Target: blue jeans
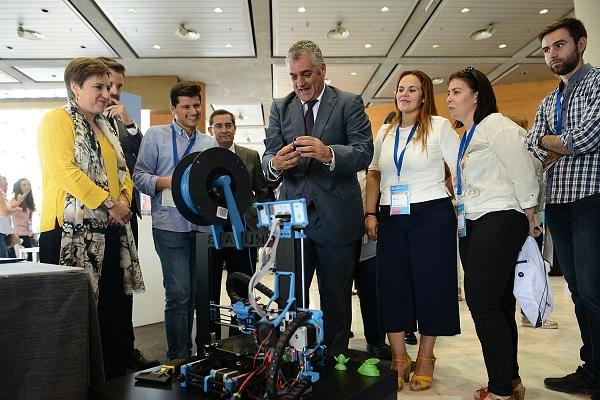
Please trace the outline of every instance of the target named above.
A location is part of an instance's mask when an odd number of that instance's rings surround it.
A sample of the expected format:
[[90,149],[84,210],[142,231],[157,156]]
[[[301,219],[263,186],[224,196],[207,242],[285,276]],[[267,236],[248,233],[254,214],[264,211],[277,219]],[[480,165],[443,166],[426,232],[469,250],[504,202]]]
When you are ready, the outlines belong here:
[[179,359],[191,358],[192,342],[191,334],[193,325],[193,317],[195,301],[196,283],[195,244],[195,232],[175,232],[157,229],[153,228],[153,236],[155,248],[159,256],[161,262],[166,299],[165,306],[165,324],[168,348],[167,355],[168,360]]
[[600,193],[570,203],[560,204],[547,204],[545,213],[548,226],[551,232],[558,259],[574,303],[576,316],[579,326],[583,343],[580,353],[581,359],[584,363],[584,370],[595,375],[600,381]]

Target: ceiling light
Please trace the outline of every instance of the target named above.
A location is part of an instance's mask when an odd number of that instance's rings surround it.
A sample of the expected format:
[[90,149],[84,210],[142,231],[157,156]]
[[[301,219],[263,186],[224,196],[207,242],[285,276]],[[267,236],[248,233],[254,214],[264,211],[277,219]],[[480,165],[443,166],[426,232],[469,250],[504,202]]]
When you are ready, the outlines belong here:
[[366,48],[367,48],[367,49],[372,47],[373,46],[369,43],[367,43],[363,46]]
[[388,12],[389,10],[390,9],[386,6],[382,7],[380,11],[383,12]]
[[484,40],[489,38],[492,37],[495,32],[495,28],[494,24],[490,24],[487,28],[483,29],[480,29],[470,33],[468,37],[473,40]]
[[357,72],[350,72],[351,77],[352,76],[356,76],[357,74]]
[[152,47],[154,48],[152,49],[157,49],[157,50],[161,48],[162,47],[158,44],[154,44]]
[[302,13],[306,12],[306,9],[304,7],[300,7],[296,10],[300,13]]
[[234,46],[232,44],[228,43],[225,45],[225,48],[231,48]]
[[48,13],[50,11],[48,9],[42,8],[41,11],[45,13]]
[[325,84],[330,85],[331,85],[331,80],[329,79],[325,79]]
[[17,35],[18,37],[30,40],[39,40],[44,39],[44,37],[42,33],[36,31],[25,29],[24,29],[21,24],[17,29]]
[[498,48],[503,49],[507,47],[507,44],[501,43],[503,44],[499,44],[498,47]]
[[543,15],[548,13],[550,11],[547,9],[541,9],[539,12],[539,14]]
[[129,8],[128,11],[130,13],[134,14],[138,11],[134,8]]
[[216,13],[222,13],[223,11],[223,9],[219,7],[216,7],[213,11]]
[[442,84],[444,82],[444,78],[438,77],[432,79],[432,83],[435,85]]
[[330,39],[341,40],[343,40],[349,37],[349,32],[345,27],[341,25],[341,22],[338,22],[337,27],[327,32],[326,37]]
[[197,40],[200,38],[200,34],[197,32],[193,30],[186,28],[184,24],[181,24],[177,30],[175,32],[176,36],[186,40]]
[[460,12],[464,14],[469,12],[470,10],[470,9],[466,7],[462,9],[461,10]]
[[440,46],[440,44],[436,43],[435,43],[432,45],[432,48],[436,49],[434,48],[439,48]]

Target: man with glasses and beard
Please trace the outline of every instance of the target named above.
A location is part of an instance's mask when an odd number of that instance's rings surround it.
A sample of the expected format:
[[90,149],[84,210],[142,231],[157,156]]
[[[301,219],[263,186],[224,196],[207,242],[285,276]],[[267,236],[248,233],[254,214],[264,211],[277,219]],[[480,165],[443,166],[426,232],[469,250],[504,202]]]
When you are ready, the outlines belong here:
[[574,18],[565,18],[545,28],[538,35],[547,64],[552,72],[561,77],[558,87],[543,100],[538,110],[534,126],[528,135],[528,149],[542,162],[547,170],[546,205],[546,220],[551,232],[559,261],[572,296],[583,343],[580,354],[583,364],[575,372],[559,378],[546,378],[544,382],[547,388],[568,393],[592,394],[592,399],[600,400],[600,247],[598,243],[600,236],[600,69],[583,63],[583,56],[587,43],[587,33],[582,22]]

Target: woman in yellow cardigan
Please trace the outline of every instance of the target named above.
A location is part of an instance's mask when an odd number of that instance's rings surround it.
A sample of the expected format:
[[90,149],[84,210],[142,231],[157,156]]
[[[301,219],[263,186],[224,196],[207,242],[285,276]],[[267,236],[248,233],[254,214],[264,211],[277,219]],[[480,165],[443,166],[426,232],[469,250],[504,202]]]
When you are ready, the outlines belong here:
[[88,58],[78,58],[71,61],[65,69],[65,83],[69,98],[64,108],[49,111],[44,117],[38,131],[38,147],[42,171],[42,185],[43,199],[41,211],[40,258],[41,262],[85,268],[89,273],[96,296],[106,376],[110,378],[125,374],[124,343],[126,330],[125,295],[145,290],[129,220],[132,215],[129,208],[133,186],[117,135],[103,113],[109,99],[109,69],[99,60]]

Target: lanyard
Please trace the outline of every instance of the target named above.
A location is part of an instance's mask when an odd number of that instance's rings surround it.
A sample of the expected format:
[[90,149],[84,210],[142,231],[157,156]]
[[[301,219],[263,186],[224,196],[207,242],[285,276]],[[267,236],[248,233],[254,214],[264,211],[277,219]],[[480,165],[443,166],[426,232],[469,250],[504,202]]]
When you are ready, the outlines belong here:
[[563,115],[562,114],[563,109],[562,107],[563,93],[564,87],[559,85],[559,89],[556,96],[556,102],[555,106],[557,121],[556,119],[555,132],[556,135],[560,135],[562,130],[562,119]]
[[457,159],[456,175],[457,177],[457,194],[459,197],[462,193],[461,170],[461,161],[464,156],[472,138],[475,130],[477,126],[477,123],[474,123],[468,133],[465,133],[461,139]]
[[[174,166],[175,167],[179,163],[180,159],[178,155],[175,129],[173,125],[171,125],[172,131],[173,158]],[[193,146],[194,146],[196,138],[196,134],[190,141],[184,152],[182,157],[185,157],[190,151]]]
[[403,160],[406,149],[408,145],[412,139],[416,131],[417,125],[419,124],[415,123],[409,134],[405,146],[398,157],[398,152],[400,132],[400,125],[399,123],[396,132],[394,147],[394,162],[396,166],[397,170],[397,175],[399,178],[402,167]]

